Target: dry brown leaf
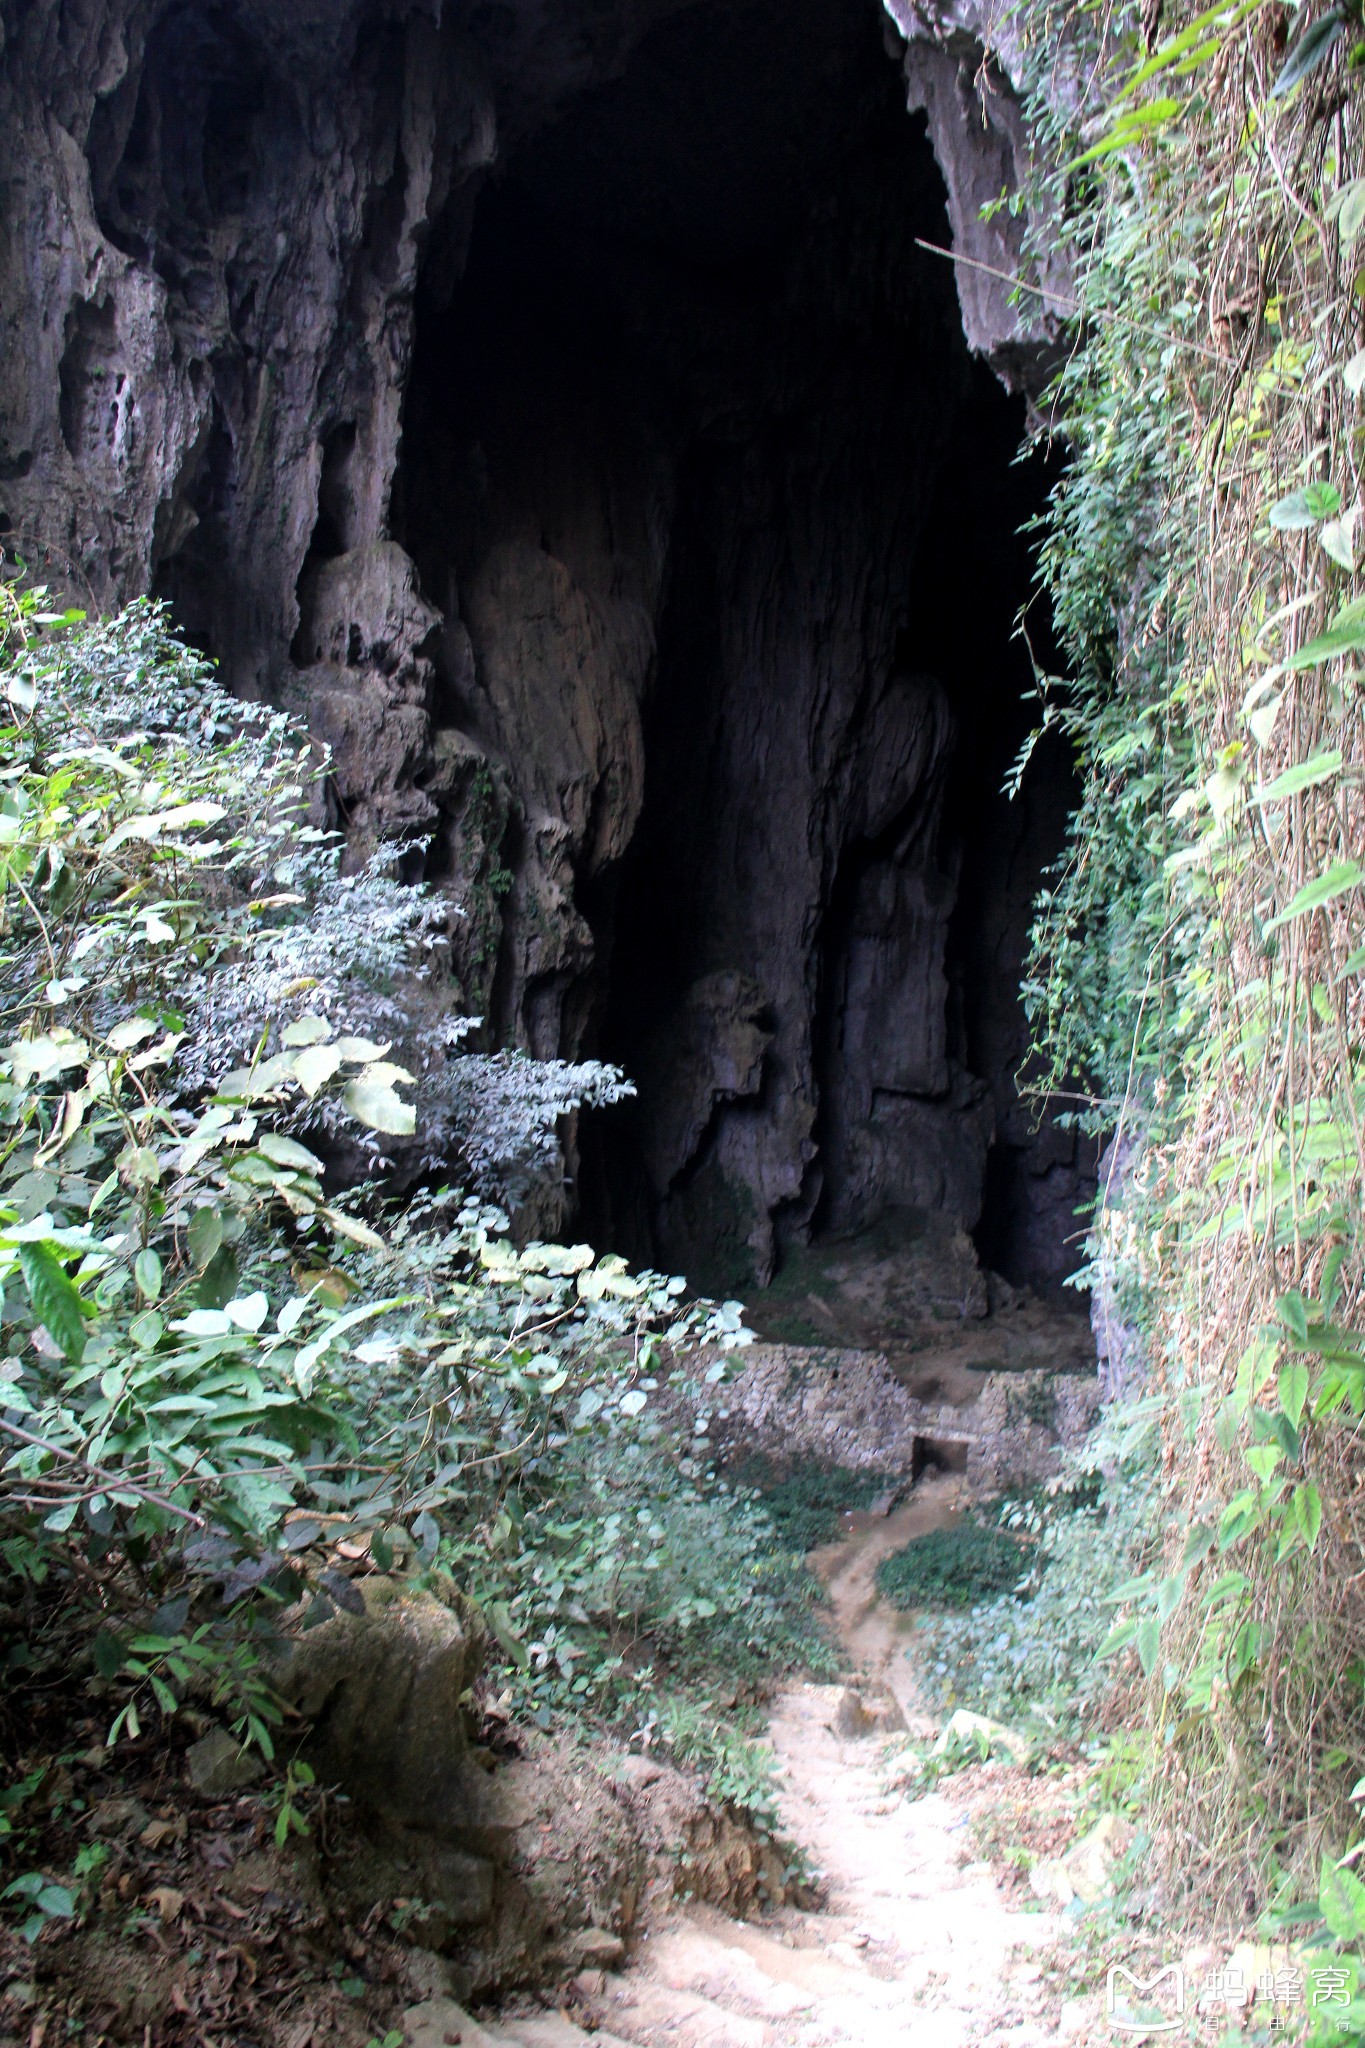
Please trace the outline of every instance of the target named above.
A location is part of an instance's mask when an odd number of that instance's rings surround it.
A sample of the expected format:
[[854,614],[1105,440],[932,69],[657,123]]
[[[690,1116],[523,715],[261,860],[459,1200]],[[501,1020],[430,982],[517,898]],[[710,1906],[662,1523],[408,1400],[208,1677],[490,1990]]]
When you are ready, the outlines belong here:
[[178,1918],[185,1904],[184,1894],[169,1886],[159,1886],[152,1889],[147,1895],[148,1900],[154,1905],[164,1923],[171,1924]]

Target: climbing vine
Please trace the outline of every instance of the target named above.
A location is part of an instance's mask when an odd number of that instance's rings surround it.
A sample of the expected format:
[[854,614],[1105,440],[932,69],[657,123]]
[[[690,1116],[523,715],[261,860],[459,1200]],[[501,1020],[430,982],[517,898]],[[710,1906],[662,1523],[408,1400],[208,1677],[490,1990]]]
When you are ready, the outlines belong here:
[[1075,252],[1078,330],[1052,404],[1072,457],[1047,519],[1041,560],[1071,670],[1066,684],[1044,683],[1044,717],[1071,736],[1085,787],[1064,861],[1040,905],[1027,995],[1050,1076],[1086,1075],[1089,1119],[1142,1140],[1131,1209],[1154,1388],[1164,1402],[1163,1481],[1172,1530],[1159,1566],[1126,1586],[1108,1651],[1139,1665],[1154,1739],[1156,1806],[1173,1876],[1231,1913],[1286,1905],[1311,1890],[1333,1935],[1356,1939],[1365,1900],[1349,1869],[1358,1827],[1365,1636],[1359,1430],[1365,1407],[1365,1268],[1362,1263],[1365,748],[1360,709],[1365,598],[1361,575],[1362,222],[1360,26],[1346,7],[1290,13],[1267,1],[1209,9],[1025,12],[1035,129],[1060,168],[1034,195],[1039,233],[1065,219]]

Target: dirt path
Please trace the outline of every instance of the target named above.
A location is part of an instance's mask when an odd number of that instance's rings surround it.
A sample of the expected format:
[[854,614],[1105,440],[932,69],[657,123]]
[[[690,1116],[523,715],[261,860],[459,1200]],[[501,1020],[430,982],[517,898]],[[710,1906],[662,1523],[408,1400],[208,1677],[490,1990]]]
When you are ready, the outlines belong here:
[[911,1662],[904,1655],[909,1624],[877,1600],[874,1577],[877,1561],[910,1537],[949,1519],[961,1503],[959,1481],[938,1480],[919,1486],[906,1504],[884,1517],[855,1516],[848,1536],[813,1559],[829,1588],[834,1620],[859,1679],[856,1692],[837,1686],[800,1685],[778,1699],[771,1727],[786,1826],[823,1879],[824,1911],[783,1910],[759,1926],[702,1907],[681,1911],[639,1946],[628,1970],[604,1981],[598,2031],[586,2033],[559,2013],[504,2019],[464,2034],[465,2048],[571,2048],[586,2041],[600,2048],[991,2048],[1036,2048],[1061,2040],[1038,1958],[1061,1933],[1056,1916],[1007,1904],[988,1866],[974,1858],[968,1809],[941,1791],[918,1797],[890,1787],[882,1740],[866,1726],[892,1694],[912,1728],[920,1715]]

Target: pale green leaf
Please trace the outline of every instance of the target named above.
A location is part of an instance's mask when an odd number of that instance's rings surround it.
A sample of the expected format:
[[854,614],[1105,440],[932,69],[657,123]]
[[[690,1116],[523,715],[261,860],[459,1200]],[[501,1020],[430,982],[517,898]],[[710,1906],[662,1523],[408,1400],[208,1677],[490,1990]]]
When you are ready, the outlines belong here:
[[1342,757],[1339,749],[1322,750],[1303,761],[1292,765],[1257,792],[1258,801],[1266,803],[1280,800],[1330,779],[1341,771]]
[[137,1256],[134,1266],[135,1280],[143,1299],[149,1303],[154,1302],[159,1298],[162,1285],[162,1262],[156,1251],[145,1247]]
[[1325,523],[1320,536],[1320,543],[1330,558],[1349,572],[1353,572],[1356,564],[1357,550],[1355,531],[1358,519],[1358,508],[1352,508],[1348,513]]
[[336,1041],[336,1050],[343,1059],[363,1063],[381,1059],[391,1050],[391,1042],[379,1043],[363,1037],[347,1036]]
[[1267,922],[1264,928],[1268,934],[1290,921],[1338,899],[1358,886],[1365,874],[1360,864],[1354,861],[1337,861],[1322,874],[1298,890],[1285,910]]
[[227,1302],[222,1312],[235,1327],[253,1334],[261,1329],[268,1315],[268,1301],[264,1292],[257,1290],[248,1295]]
[[299,1084],[310,1098],[314,1097],[340,1067],[343,1055],[336,1044],[318,1044],[301,1049],[293,1058],[293,1070]]
[[326,1018],[311,1013],[286,1025],[281,1034],[282,1043],[288,1047],[308,1047],[330,1038],[332,1027]]
[[361,1076],[347,1084],[342,1097],[345,1107],[359,1122],[378,1132],[398,1136],[411,1136],[415,1130],[415,1110],[398,1096],[393,1088],[382,1082],[376,1082],[366,1076]]
[[1281,1367],[1278,1376],[1278,1393],[1281,1408],[1297,1429],[1304,1409],[1309,1383],[1307,1366],[1297,1358],[1286,1361]]
[[294,1168],[311,1173],[321,1173],[323,1164],[311,1151],[296,1141],[275,1132],[265,1132],[256,1140],[256,1149],[274,1164]]
[[1320,481],[1309,484],[1277,501],[1269,512],[1269,524],[1278,531],[1292,531],[1305,530],[1336,514],[1341,507],[1340,491],[1329,482]]
[[105,1039],[106,1045],[115,1052],[127,1051],[155,1034],[158,1028],[156,1021],[134,1016],[123,1020],[108,1033]]

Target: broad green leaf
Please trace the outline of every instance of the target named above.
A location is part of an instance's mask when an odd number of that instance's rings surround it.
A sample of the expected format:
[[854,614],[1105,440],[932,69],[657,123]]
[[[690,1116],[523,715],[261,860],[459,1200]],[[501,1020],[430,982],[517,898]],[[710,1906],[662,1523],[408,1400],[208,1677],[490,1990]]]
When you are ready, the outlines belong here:
[[1326,630],[1308,641],[1286,660],[1282,667],[1288,672],[1297,672],[1345,654],[1358,651],[1365,646],[1365,599],[1355,599],[1342,608]]
[[1286,769],[1256,793],[1258,801],[1264,804],[1284,799],[1302,790],[1330,779],[1341,771],[1342,761],[1340,749],[1320,750],[1309,758]]
[[1301,33],[1271,88],[1271,99],[1283,97],[1315,72],[1329,56],[1345,30],[1346,20],[1342,9],[1334,6]]
[[1330,1861],[1325,1861],[1322,1872],[1319,1897],[1320,1908],[1330,1930],[1340,1941],[1354,1944],[1365,1932],[1365,1887],[1350,1869]]
[[1276,694],[1248,714],[1247,723],[1259,746],[1268,746],[1283,700],[1282,694]]
[[1230,813],[1245,782],[1245,768],[1239,765],[1217,769],[1207,780],[1204,789],[1215,818],[1221,819]]
[[16,1081],[42,1080],[81,1064],[89,1057],[88,1043],[65,1030],[57,1029],[50,1033],[17,1041],[6,1050],[5,1057],[10,1061]]
[[162,1262],[154,1249],[144,1248],[137,1256],[134,1267],[135,1280],[143,1299],[149,1303],[155,1302],[159,1297],[162,1285]]
[[1305,530],[1338,513],[1341,503],[1340,491],[1330,482],[1320,481],[1309,484],[1277,501],[1269,513],[1270,526],[1279,531]]
[[261,1329],[268,1314],[268,1301],[264,1292],[258,1290],[246,1296],[229,1301],[222,1312],[236,1327],[250,1333],[255,1333]]
[[293,1070],[299,1084],[311,1099],[341,1067],[343,1055],[335,1044],[318,1044],[301,1049],[293,1058]]
[[308,1047],[330,1038],[332,1027],[327,1019],[314,1013],[293,1021],[285,1027],[281,1034],[282,1043],[288,1047]]
[[1349,572],[1353,572],[1356,564],[1357,549],[1355,531],[1358,519],[1358,508],[1352,508],[1349,512],[1324,524],[1320,538],[1321,545],[1330,558]]
[[1319,876],[1299,889],[1286,908],[1264,924],[1267,935],[1294,919],[1326,905],[1355,889],[1365,877],[1365,869],[1356,861],[1337,861]]
[[226,1243],[221,1245],[203,1269],[196,1292],[200,1307],[213,1310],[221,1309],[228,1300],[235,1296],[237,1283],[237,1261],[231,1249]]
[[190,1221],[187,1234],[191,1258],[196,1268],[201,1270],[209,1264],[223,1243],[223,1221],[218,1211],[210,1207],[203,1207],[196,1210]]
[[1316,1545],[1322,1522],[1322,1505],[1319,1491],[1313,1484],[1306,1482],[1296,1488],[1291,1498],[1290,1507],[1291,1516],[1307,1549],[1313,1550]]
[[33,1313],[68,1361],[78,1365],[85,1351],[86,1332],[80,1297],[48,1243],[23,1243],[19,1249],[20,1264]]
[[366,1038],[347,1036],[336,1041],[336,1049],[343,1059],[363,1063],[368,1063],[382,1058],[391,1050],[391,1042],[379,1043]]
[[301,1144],[278,1133],[265,1132],[256,1140],[256,1149],[268,1159],[277,1165],[296,1168],[313,1174],[322,1173],[322,1162]]
[[154,1036],[158,1027],[155,1021],[135,1016],[123,1020],[108,1033],[104,1043],[115,1052],[128,1051],[149,1037]]
[[1309,1379],[1307,1366],[1300,1359],[1290,1359],[1281,1366],[1278,1377],[1278,1391],[1281,1408],[1297,1430],[1301,1419],[1308,1392]]
[[1255,1525],[1259,1516],[1259,1501],[1255,1490],[1247,1489],[1237,1495],[1226,1507],[1220,1520],[1219,1533],[1219,1550],[1226,1550],[1246,1536]]
[[415,1130],[415,1112],[411,1105],[405,1104],[392,1088],[383,1083],[361,1076],[347,1084],[342,1097],[345,1107],[359,1122],[376,1131],[399,1136],[411,1136]]
[[370,1250],[382,1251],[386,1248],[384,1238],[360,1221],[333,1207],[324,1206],[318,1212],[338,1234]]
[[1352,396],[1358,396],[1365,384],[1365,348],[1355,352],[1343,368],[1343,377],[1348,390]]
[[223,1309],[199,1308],[190,1312],[183,1318],[170,1324],[172,1330],[194,1337],[215,1337],[229,1334],[232,1328],[232,1321]]
[[108,859],[116,850],[129,841],[156,842],[167,834],[217,822],[227,815],[225,807],[215,802],[200,802],[175,807],[162,813],[144,814],[124,821],[111,835],[101,849],[101,858]]
[[1070,171],[1129,147],[1142,139],[1146,133],[1162,125],[1182,110],[1182,102],[1169,96],[1148,102],[1139,109],[1124,111],[1105,137],[1070,160],[1065,168]]
[[1161,1624],[1154,1614],[1143,1618],[1136,1631],[1135,1640],[1138,1656],[1144,1675],[1151,1677],[1156,1667],[1159,1650]]
[[1228,1672],[1230,1680],[1234,1685],[1258,1658],[1261,1645],[1261,1629],[1256,1623],[1248,1621],[1237,1631],[1228,1660]]
[[1276,1301],[1276,1312],[1280,1320],[1300,1344],[1306,1343],[1308,1332],[1306,1303],[1299,1289],[1289,1289]]
[[1096,1661],[1105,1660],[1132,1643],[1138,1632],[1139,1622],[1134,1618],[1128,1618],[1115,1624],[1096,1653]]

